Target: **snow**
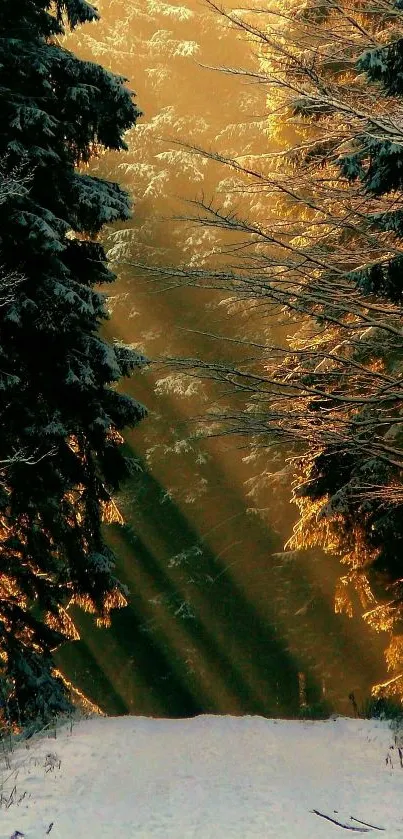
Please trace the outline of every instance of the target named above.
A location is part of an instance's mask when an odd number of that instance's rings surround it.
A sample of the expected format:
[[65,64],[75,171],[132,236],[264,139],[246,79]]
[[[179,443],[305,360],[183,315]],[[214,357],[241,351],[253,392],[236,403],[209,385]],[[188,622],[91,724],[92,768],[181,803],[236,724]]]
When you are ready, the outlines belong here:
[[[375,837],[383,827],[386,839],[403,838],[403,772],[393,734],[385,722],[339,718],[321,722],[271,720],[258,717],[203,716],[178,720],[127,717],[111,718],[96,717],[59,728],[56,733],[42,734],[17,747],[2,763],[2,801],[10,794],[12,804],[0,808],[0,838],[9,839],[17,830],[28,839],[83,839],[90,836],[99,839],[236,839],[326,839],[361,835],[357,829]],[[348,831],[311,811],[316,810],[350,827]],[[365,829],[363,821],[375,826]]]

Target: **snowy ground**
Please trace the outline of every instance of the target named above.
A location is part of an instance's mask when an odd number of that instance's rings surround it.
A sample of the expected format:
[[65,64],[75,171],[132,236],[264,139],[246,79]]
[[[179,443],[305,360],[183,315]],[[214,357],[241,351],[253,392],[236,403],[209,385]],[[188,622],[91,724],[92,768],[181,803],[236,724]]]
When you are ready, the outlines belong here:
[[[17,748],[1,765],[3,805],[0,810],[0,839],[9,839],[17,831],[28,839],[92,839],[156,839],[268,839],[328,839],[360,835],[360,829],[371,838],[381,834],[389,839],[403,839],[403,771],[390,729],[384,723],[340,718],[324,722],[273,721],[257,717],[226,717],[202,716],[194,719],[162,720],[132,717],[88,719],[58,730],[56,738],[44,734]],[[311,811],[316,810],[344,824],[348,830]],[[362,821],[374,826],[365,828]]]

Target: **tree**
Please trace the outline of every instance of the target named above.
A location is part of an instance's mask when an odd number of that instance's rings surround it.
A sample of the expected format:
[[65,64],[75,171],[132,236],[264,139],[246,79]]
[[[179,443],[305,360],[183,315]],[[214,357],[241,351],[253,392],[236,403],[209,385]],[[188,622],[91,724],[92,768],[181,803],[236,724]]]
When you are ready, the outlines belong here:
[[[401,582],[403,438],[402,434],[401,223],[402,120],[401,91],[401,11],[398,4],[381,1],[373,7],[322,0],[300,6],[288,3],[279,11],[259,11],[265,21],[257,26],[255,13],[229,13],[209,3],[234,26],[252,38],[261,57],[261,72],[221,68],[268,87],[268,120],[275,148],[257,160],[247,155],[231,157],[193,147],[193,153],[219,161],[233,173],[233,194],[246,196],[241,211],[234,200],[223,207],[203,200],[195,201],[194,223],[230,235],[231,262],[224,267],[167,269],[163,273],[186,284],[219,289],[226,295],[231,311],[264,318],[269,338],[249,343],[242,335],[226,344],[244,348],[241,362],[214,363],[192,358],[174,362],[191,376],[212,377],[223,384],[223,399],[233,394],[236,407],[209,413],[210,433],[237,433],[246,438],[251,449],[275,450],[281,442],[294,446],[294,497],[302,512],[291,547],[319,546],[339,553],[347,568],[337,593],[336,608],[351,608],[346,589],[351,582],[358,590],[369,622],[379,629],[394,629],[400,636],[403,617],[403,591]],[[284,312],[294,325],[293,336],[276,346],[269,332]],[[403,650],[393,637],[388,662],[395,667]]]
[[87,174],[86,162],[102,148],[126,149],[122,134],[138,120],[139,112],[123,79],[93,63],[80,60],[58,43],[67,23],[72,29],[81,23],[98,20],[97,10],[84,0],[23,0],[18,4],[5,0],[0,7],[0,100],[2,116],[0,131],[0,251],[2,302],[0,309],[0,419],[2,430],[0,445],[0,543],[2,570],[0,581],[0,653],[2,690],[9,720],[22,722],[47,717],[69,706],[63,679],[53,671],[51,651],[65,639],[77,635],[67,609],[72,602],[95,614],[99,622],[107,622],[110,609],[125,604],[125,592],[114,573],[114,558],[106,543],[102,522],[117,517],[112,495],[131,468],[122,448],[121,429],[136,425],[146,412],[139,403],[118,391],[115,384],[145,362],[142,356],[120,343],[108,344],[98,332],[107,315],[105,297],[95,286],[113,281],[114,276],[107,268],[104,251],[96,238],[104,223],[130,217],[130,200],[118,185]]

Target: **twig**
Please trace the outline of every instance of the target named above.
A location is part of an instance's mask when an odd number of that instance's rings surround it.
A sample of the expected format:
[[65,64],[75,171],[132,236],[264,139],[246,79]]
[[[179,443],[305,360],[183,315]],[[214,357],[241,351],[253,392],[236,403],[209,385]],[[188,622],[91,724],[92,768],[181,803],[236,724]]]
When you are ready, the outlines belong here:
[[14,786],[7,801],[6,802],[6,809],[7,809],[14,803],[14,799],[16,794],[16,786]]
[[364,833],[370,830],[365,827],[357,827],[343,823],[328,816],[315,809],[311,811],[311,812],[335,824],[336,825],[348,830],[356,832]]
[[358,819],[354,817],[350,816],[351,820],[355,821],[370,828],[380,830],[382,831],[386,829],[385,828],[377,826],[374,825]]

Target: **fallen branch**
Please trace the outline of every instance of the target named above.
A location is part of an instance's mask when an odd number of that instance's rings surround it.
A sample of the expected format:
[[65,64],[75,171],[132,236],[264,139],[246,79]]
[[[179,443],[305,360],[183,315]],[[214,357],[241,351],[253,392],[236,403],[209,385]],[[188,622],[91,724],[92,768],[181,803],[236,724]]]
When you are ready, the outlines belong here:
[[361,820],[354,817],[350,816],[351,820],[356,821],[356,822],[366,826],[373,829],[381,830],[381,831],[385,830],[385,828],[373,825],[374,824],[367,823]]
[[357,827],[343,823],[315,809],[311,811],[311,812],[327,820],[340,827],[351,831],[358,832],[362,833],[369,832],[369,829],[365,827]]

